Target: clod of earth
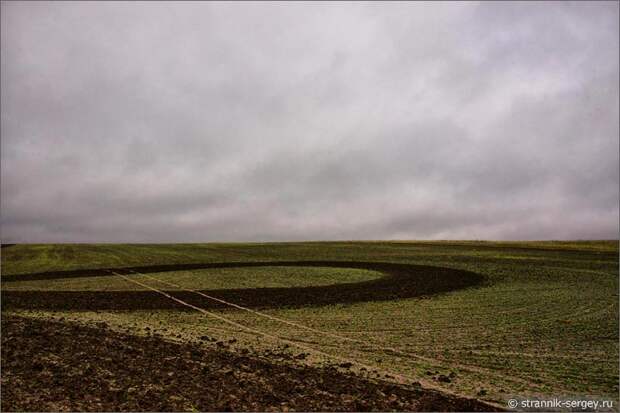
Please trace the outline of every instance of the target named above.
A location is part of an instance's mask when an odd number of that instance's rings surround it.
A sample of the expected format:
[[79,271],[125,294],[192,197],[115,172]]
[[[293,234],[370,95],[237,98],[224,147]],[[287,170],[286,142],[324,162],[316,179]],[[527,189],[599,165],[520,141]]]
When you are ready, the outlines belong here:
[[269,362],[257,357],[239,355],[223,350],[206,349],[196,344],[169,342],[159,338],[128,335],[95,326],[91,327],[5,315],[2,319],[2,397],[0,407],[2,411],[187,411],[258,411],[281,410],[314,411],[487,411],[495,409],[476,400],[450,396],[413,385],[409,386],[367,379],[329,367],[313,367]]

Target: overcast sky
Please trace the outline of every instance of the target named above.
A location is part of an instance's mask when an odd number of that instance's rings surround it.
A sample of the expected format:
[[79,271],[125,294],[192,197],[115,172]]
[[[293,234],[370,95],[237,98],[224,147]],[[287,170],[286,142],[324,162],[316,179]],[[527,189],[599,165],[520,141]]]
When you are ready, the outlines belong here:
[[2,4],[1,37],[1,233],[3,242],[158,242],[383,239],[606,239],[619,237],[619,19],[617,2],[549,3],[220,3],[6,2]]

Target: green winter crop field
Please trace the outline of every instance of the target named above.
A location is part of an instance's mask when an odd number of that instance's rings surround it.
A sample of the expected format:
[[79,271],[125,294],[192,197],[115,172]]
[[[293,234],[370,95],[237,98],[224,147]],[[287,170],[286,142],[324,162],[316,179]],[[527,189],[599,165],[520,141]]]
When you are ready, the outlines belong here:
[[[399,382],[416,381],[424,386],[501,405],[514,396],[561,396],[618,399],[619,372],[618,241],[564,242],[326,242],[239,244],[184,244],[18,245],[2,248],[2,317],[14,315],[90,325],[106,324],[112,330],[140,336],[156,336],[170,341],[195,342],[205,346],[224,346],[234,352],[250,352],[277,361],[282,353],[290,354],[295,363],[320,366],[330,361],[370,379]],[[176,302],[158,291],[210,312],[204,313]]]

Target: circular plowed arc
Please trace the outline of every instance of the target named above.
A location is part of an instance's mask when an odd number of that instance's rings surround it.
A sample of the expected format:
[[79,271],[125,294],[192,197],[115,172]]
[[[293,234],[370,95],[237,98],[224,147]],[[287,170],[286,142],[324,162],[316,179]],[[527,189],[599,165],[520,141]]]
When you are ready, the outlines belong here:
[[[270,308],[322,306],[333,304],[346,304],[370,301],[384,301],[430,295],[480,285],[484,280],[484,276],[472,272],[447,268],[406,264],[367,262],[321,261],[218,263],[139,267],[31,274],[2,278],[7,281],[112,275],[110,271],[125,275],[197,269],[272,266],[305,266],[368,269],[382,272],[385,276],[378,279],[356,283],[348,283],[319,286],[276,288],[257,288],[202,290],[206,294],[247,307],[263,309]],[[186,308],[171,300],[150,291],[18,291],[2,290],[2,302],[4,308],[50,309],[67,310],[124,310]],[[186,291],[170,291],[175,297],[202,308],[229,308],[225,305]]]

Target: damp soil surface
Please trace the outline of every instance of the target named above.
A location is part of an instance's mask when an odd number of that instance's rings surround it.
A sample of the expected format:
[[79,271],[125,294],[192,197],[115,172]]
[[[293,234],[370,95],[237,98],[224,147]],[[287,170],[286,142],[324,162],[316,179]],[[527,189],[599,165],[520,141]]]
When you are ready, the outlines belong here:
[[1,358],[2,411],[297,411],[489,411],[493,408],[476,400],[457,397],[422,388],[418,385],[402,385],[366,378],[333,366],[311,367],[294,363],[294,357],[282,355],[275,360],[256,354],[235,352],[224,346],[218,349],[194,343],[180,343],[167,341],[159,337],[140,337],[112,331],[104,324],[89,326],[3,314]]

